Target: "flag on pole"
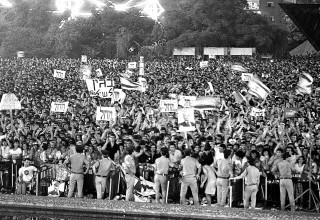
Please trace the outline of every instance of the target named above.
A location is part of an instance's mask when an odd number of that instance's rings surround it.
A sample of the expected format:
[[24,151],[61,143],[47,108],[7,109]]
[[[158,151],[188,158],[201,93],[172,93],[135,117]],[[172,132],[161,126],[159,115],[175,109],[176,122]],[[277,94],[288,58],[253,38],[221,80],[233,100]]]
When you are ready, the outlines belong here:
[[311,94],[312,91],[311,90],[312,85],[313,81],[313,79],[311,75],[307,73],[303,72],[301,76],[300,77],[297,87],[296,92],[299,94]]
[[138,82],[134,82],[129,79],[128,79],[121,77],[120,76],[121,87],[122,89],[129,90],[137,90],[141,91],[142,87],[141,89],[141,84]]
[[248,93],[252,95],[262,99],[266,99],[267,97],[270,93],[270,89],[257,78],[255,77],[254,77],[249,81],[248,85],[249,89]]
[[240,64],[234,64],[232,65],[231,66],[231,70],[242,72],[248,72],[248,70]]

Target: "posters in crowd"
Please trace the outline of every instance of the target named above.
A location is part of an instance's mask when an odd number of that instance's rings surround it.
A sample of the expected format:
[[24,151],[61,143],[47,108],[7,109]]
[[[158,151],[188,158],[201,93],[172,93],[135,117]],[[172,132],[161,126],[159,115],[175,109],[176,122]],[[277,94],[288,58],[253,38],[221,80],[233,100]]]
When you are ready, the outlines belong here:
[[97,107],[96,117],[96,121],[113,121],[113,123],[116,119],[116,111],[115,107]]
[[248,70],[240,64],[234,64],[232,65],[231,66],[231,70],[242,72],[248,72]]
[[18,99],[15,94],[9,93],[5,93],[7,94],[3,94],[1,99],[0,106],[0,110],[20,110],[21,108],[21,104],[19,100]]
[[113,94],[114,84],[112,80],[108,80],[102,79],[101,80],[97,79],[87,79],[86,82],[89,93],[90,96],[93,97],[98,96],[101,98],[112,98]]
[[195,108],[197,110],[211,110],[215,109],[220,108],[221,104],[221,98],[219,97],[213,97],[207,96],[209,97],[197,97],[197,99],[193,101],[191,101],[191,106]]
[[200,68],[207,68],[209,66],[209,62],[207,61],[201,61],[200,64]]
[[257,78],[254,77],[249,81],[248,86],[249,88],[248,93],[252,95],[262,99],[266,99],[267,97],[270,93],[270,89]]
[[311,86],[312,88],[313,79],[311,75],[307,73],[303,72],[300,77],[297,86],[296,92],[302,94],[311,94],[312,90]]
[[122,89],[114,89],[113,93],[112,102],[112,103],[117,102],[119,102],[121,104],[123,103],[126,97],[126,95],[123,91]]
[[66,71],[54,69],[54,75],[52,75],[56,78],[65,79],[66,73]]
[[264,117],[265,115],[265,109],[260,109],[253,107],[251,111],[250,115],[254,117],[262,117],[260,116]]
[[287,118],[292,118],[297,116],[299,109],[300,108],[285,108],[284,111],[284,117]]
[[178,120],[179,132],[192,131],[196,130],[195,129],[195,123],[194,112],[194,108],[181,108],[183,109],[178,109]]
[[145,75],[144,66],[145,68],[144,57],[143,56],[140,56],[139,69],[139,76],[144,76]]
[[128,69],[136,69],[137,67],[137,62],[129,62],[128,65]]
[[52,102],[51,105],[51,110],[50,110],[51,112],[62,113],[66,113],[66,110],[67,112],[69,102]]
[[79,71],[80,75],[80,79],[84,80],[89,79],[90,79],[92,71],[92,70],[91,66],[87,65],[81,65]]
[[141,92],[146,92],[147,88],[147,82],[145,78],[139,77],[138,81],[141,87]]
[[253,78],[253,74],[251,73],[242,73],[241,77],[242,79],[242,81],[249,81]]
[[103,75],[102,71],[99,67],[99,69],[96,69],[96,73],[97,77],[102,77]]
[[178,109],[178,101],[176,100],[160,100],[160,112],[176,112]]
[[184,96],[180,95],[178,100],[178,104],[183,107],[186,108],[187,108],[191,107],[191,102],[196,100],[198,98],[195,96]]
[[238,104],[242,104],[243,101],[247,102],[246,98],[239,92],[234,92],[232,93],[235,99],[235,100]]
[[208,82],[209,88],[211,92],[214,92],[213,86],[211,82]]
[[81,62],[83,63],[87,63],[87,56],[85,55],[81,55]]
[[122,77],[120,77],[121,87],[122,89],[127,90],[134,90],[141,91],[142,89],[142,88],[139,82],[133,82],[132,80]]
[[121,76],[122,77],[128,79],[131,77],[132,77],[133,73],[134,72],[128,69],[127,68],[125,72],[120,74]]
[[25,52],[23,51],[18,51],[17,54],[17,58],[24,58],[25,56]]

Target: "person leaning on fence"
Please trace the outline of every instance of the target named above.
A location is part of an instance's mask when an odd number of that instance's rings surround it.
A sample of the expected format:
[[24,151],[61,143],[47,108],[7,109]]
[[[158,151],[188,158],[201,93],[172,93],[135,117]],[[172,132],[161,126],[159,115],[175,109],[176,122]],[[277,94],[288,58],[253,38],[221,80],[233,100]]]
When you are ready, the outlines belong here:
[[[288,195],[292,212],[295,211],[294,189],[293,187],[292,176],[294,169],[291,164],[290,158],[290,154],[289,153],[285,153],[282,157],[283,157],[283,161],[279,162],[276,166],[274,166],[272,170],[271,170],[274,175],[278,175],[280,179],[280,196],[281,210],[285,210],[286,192],[288,192]],[[278,171],[279,173],[276,172]]]
[[95,180],[97,195],[97,199],[102,199],[106,190],[107,184],[107,180],[110,170],[114,169],[113,168],[113,162],[109,157],[109,152],[106,150],[102,150],[101,152],[103,157],[104,158],[96,162],[93,166],[93,173],[94,173],[96,177]]
[[134,152],[135,148],[132,146],[133,147],[129,147],[126,149],[128,154],[125,156],[124,160],[123,165],[125,172],[126,190],[126,201],[134,201],[134,197],[133,193],[135,180],[136,168],[134,158]]
[[198,188],[198,181],[200,177],[201,168],[201,164],[195,158],[191,157],[191,149],[186,149],[184,152],[185,158],[181,159],[182,175],[182,181],[180,195],[180,203],[184,205],[185,203],[185,199],[188,188],[190,186],[192,192],[194,203],[195,205],[199,205]]
[[260,177],[260,173],[259,169],[255,166],[255,161],[252,157],[248,159],[249,166],[245,169],[243,173],[236,177],[230,178],[230,180],[233,180],[245,178],[244,207],[245,208],[249,208],[249,200],[251,197],[251,208],[254,209],[256,205],[256,196],[259,189]]
[[24,161],[24,166],[19,169],[19,175],[17,187],[17,194],[21,194],[25,195],[26,193],[26,187],[29,187],[31,191],[32,190],[35,184],[35,173],[37,172],[37,168],[33,166],[30,166],[30,159],[28,158],[27,157]]
[[[84,174],[86,174],[89,170],[89,163],[85,156],[85,155],[82,154],[83,150],[83,146],[76,146],[76,153],[65,160],[64,164],[66,165],[70,164],[71,168],[70,170],[67,165],[67,170],[71,171],[69,187],[68,198],[72,198],[75,189],[76,183],[77,185],[78,197],[81,198],[83,197],[83,192]],[[84,164],[86,169],[84,172]]]

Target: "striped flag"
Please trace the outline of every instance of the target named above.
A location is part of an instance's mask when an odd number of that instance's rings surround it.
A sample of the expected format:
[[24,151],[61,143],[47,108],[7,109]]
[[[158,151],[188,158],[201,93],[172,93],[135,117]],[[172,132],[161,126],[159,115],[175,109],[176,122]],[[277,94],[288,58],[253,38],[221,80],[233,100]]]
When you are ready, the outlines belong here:
[[197,97],[196,100],[190,102],[191,106],[195,108],[195,110],[210,110],[220,108],[221,104],[221,99],[218,97]]
[[234,92],[232,93],[234,97],[236,102],[239,104],[240,104],[244,101],[247,102],[246,98],[239,92]]
[[311,88],[313,81],[313,79],[311,75],[307,73],[303,72],[301,76],[300,77],[297,87],[296,92],[299,94],[311,94],[312,90],[311,92]]
[[266,99],[267,97],[270,93],[270,89],[257,78],[253,78],[249,81],[248,85],[249,89],[248,93],[252,95],[262,99]]
[[129,90],[137,90],[141,91],[142,88],[139,82],[132,82],[131,80],[121,77],[120,76],[121,87],[122,89]]
[[248,72],[248,70],[240,64],[234,64],[232,65],[231,66],[231,70],[242,72]]

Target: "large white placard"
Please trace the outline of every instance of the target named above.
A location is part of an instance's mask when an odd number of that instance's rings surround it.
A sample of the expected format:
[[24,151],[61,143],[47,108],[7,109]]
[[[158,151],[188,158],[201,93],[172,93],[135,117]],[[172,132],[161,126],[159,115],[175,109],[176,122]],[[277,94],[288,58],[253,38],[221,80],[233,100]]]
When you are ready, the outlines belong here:
[[0,110],[13,110],[15,109],[20,110],[21,108],[21,104],[16,95],[15,95],[11,93],[9,95],[9,93],[7,94],[3,94],[0,104]]
[[86,63],[87,63],[87,56],[85,55],[81,55],[81,62]]
[[81,65],[79,70],[80,74],[80,78],[83,80],[90,79],[92,71],[92,70],[91,66],[87,65]]
[[25,52],[23,51],[18,51],[17,53],[17,57],[20,58],[24,58],[25,56]]
[[195,56],[195,47],[185,47],[181,48],[174,48],[173,53],[174,56]]
[[113,81],[109,80],[101,79],[87,79],[86,82],[89,93],[90,96],[95,97],[93,96],[98,96],[102,98],[112,98],[113,94]]
[[238,56],[245,55],[252,56],[255,51],[255,48],[230,48],[230,55],[233,56]]
[[241,75],[242,81],[250,81],[252,79],[253,75],[254,74],[248,73],[242,73],[242,77]]
[[52,102],[51,105],[51,112],[64,113],[67,111],[69,102]]
[[129,62],[128,65],[128,69],[136,69],[137,67],[137,62]]
[[194,131],[195,129],[195,123],[194,112],[194,108],[184,108],[182,109],[178,109],[178,120],[179,130],[180,132],[187,131]]
[[96,121],[115,121],[116,119],[116,112],[115,107],[97,107],[96,117]]
[[54,75],[52,75],[56,78],[65,79],[66,71],[54,69]]
[[176,100],[160,100],[160,112],[176,112],[178,108],[178,101]]
[[227,55],[227,48],[221,47],[204,47],[204,55],[209,55],[209,59],[210,58],[211,58],[210,56],[222,56]]
[[265,109],[260,109],[253,107],[251,111],[250,115],[254,117],[258,117],[265,116]]
[[200,68],[207,68],[209,66],[209,62],[207,61],[201,61],[200,64]]

